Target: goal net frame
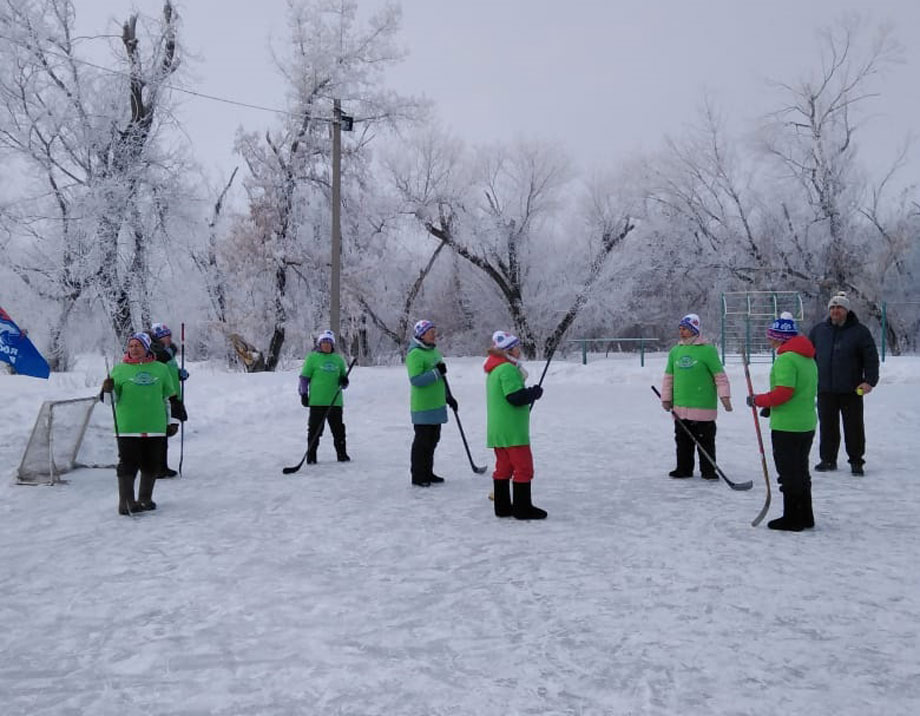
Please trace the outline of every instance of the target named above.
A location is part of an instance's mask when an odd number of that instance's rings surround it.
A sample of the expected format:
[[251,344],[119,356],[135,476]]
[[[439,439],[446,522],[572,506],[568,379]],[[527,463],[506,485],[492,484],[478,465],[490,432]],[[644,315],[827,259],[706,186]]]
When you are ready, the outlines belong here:
[[774,320],[784,312],[789,312],[800,325],[804,317],[803,301],[799,292],[793,291],[748,291],[721,293],[721,335],[722,361],[725,365],[727,355],[741,357],[744,352],[753,360],[754,355],[767,356],[769,360],[773,360],[773,351],[766,337],[766,332]]
[[[66,484],[67,480],[61,478],[62,474],[82,466],[76,460],[95,406],[99,400],[98,396],[84,398],[44,401],[41,406],[17,472],[17,484],[30,485],[43,485]],[[60,416],[63,410],[73,411],[77,413],[76,419],[64,422],[62,418],[56,419],[56,413]],[[83,407],[82,416],[79,409],[82,403]]]

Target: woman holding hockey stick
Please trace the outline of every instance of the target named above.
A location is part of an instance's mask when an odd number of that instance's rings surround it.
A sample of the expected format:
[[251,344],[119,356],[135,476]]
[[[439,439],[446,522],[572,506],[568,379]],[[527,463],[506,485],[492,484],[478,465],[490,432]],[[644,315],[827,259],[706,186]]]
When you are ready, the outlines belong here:
[[809,466],[809,456],[817,423],[816,401],[817,391],[817,369],[814,346],[808,338],[800,334],[791,313],[783,313],[767,330],[767,337],[777,355],[770,372],[770,392],[748,396],[747,405],[769,409],[772,448],[780,489],[783,495],[783,517],[767,522],[770,529],[796,532],[814,527]]
[[[172,339],[171,329],[165,323],[153,323],[151,327],[147,332],[152,338],[151,350],[157,361],[165,364],[169,369],[177,390],[180,391],[180,384],[187,379],[189,374],[184,368],[180,368],[176,360],[177,348]],[[168,467],[168,438],[163,444],[162,464],[157,475],[158,479],[173,478],[177,476],[178,472]],[[175,436],[179,431],[180,419],[173,417],[167,427],[167,438]]]
[[444,479],[433,472],[434,452],[440,439],[441,425],[447,422],[447,405],[456,411],[458,407],[457,401],[447,393],[445,379],[447,367],[441,354],[436,347],[437,328],[430,320],[420,320],[414,326],[413,337],[405,362],[410,384],[410,409],[414,432],[414,438],[411,450],[411,485],[427,487],[433,484],[443,483]]
[[674,431],[676,447],[676,468],[668,474],[673,478],[691,478],[694,472],[695,438],[701,447],[698,451],[701,476],[709,480],[719,480],[715,465],[705,456],[706,452],[716,461],[715,439],[718,410],[717,397],[726,411],[732,411],[730,385],[715,347],[701,337],[701,324],[698,314],[686,314],[678,324],[679,340],[669,353],[661,390],[661,403],[664,410],[671,411],[683,421],[683,427],[674,420]]
[[350,458],[346,450],[346,430],[343,420],[343,403],[342,390],[348,387],[348,369],[342,356],[335,353],[335,334],[330,330],[326,330],[317,337],[314,350],[305,359],[299,379],[299,392],[302,406],[309,407],[307,464],[315,464],[317,460],[317,448],[324,429],[324,422],[328,422],[332,434],[338,462],[349,462]]
[[[528,372],[519,364],[520,352],[519,338],[509,333],[496,330],[483,368],[486,374],[487,420],[487,445],[495,450],[496,462],[493,478],[494,510],[496,517],[512,516],[521,520],[545,519],[548,512],[532,505],[531,484],[534,473],[529,430],[531,405],[542,396],[543,390],[539,385],[524,387]],[[513,484],[513,500],[510,492]]]
[[[176,398],[176,388],[168,368],[163,363],[157,362],[151,350],[151,341],[147,332],[134,333],[128,341],[123,361],[114,366],[102,386],[102,392],[110,394],[115,405],[119,459],[117,470],[119,493],[118,513],[122,515],[157,509],[152,497],[156,476],[160,468],[168,421],[167,400],[171,402],[173,415],[181,407]],[[134,483],[139,470],[141,475],[137,501],[134,497]]]

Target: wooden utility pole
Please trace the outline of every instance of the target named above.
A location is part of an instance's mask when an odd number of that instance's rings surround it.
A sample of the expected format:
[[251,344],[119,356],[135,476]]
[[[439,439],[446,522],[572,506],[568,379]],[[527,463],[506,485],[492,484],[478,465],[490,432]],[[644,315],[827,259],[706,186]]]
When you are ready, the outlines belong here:
[[330,311],[330,328],[338,339],[340,335],[340,297],[341,251],[341,219],[340,215],[341,203],[341,124],[342,116],[340,99],[334,99],[334,107],[332,129],[332,213]]

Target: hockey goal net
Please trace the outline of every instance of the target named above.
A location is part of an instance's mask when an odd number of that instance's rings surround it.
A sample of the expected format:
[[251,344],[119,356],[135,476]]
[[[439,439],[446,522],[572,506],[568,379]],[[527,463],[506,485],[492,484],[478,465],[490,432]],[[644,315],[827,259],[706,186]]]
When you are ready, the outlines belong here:
[[[93,410],[99,399],[95,397],[48,401],[43,402],[26,447],[17,475],[17,483],[32,485],[62,483],[61,475],[78,467],[113,467],[114,440],[111,436],[111,425],[105,426],[102,420],[93,421]],[[84,441],[89,431],[94,438],[90,441]],[[78,463],[78,457],[84,461]]]

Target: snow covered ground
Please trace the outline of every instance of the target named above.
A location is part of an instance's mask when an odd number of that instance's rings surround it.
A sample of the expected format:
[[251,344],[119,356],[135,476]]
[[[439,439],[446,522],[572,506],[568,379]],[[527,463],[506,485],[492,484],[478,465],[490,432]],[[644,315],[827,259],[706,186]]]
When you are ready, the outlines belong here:
[[[70,484],[52,487],[14,486],[14,474],[42,399],[92,395],[104,375],[102,360],[84,359],[78,370],[43,381],[2,374],[0,383],[0,713],[8,715],[401,714],[920,714],[920,554],[917,438],[920,425],[920,357],[890,358],[882,367],[882,383],[866,400],[869,447],[865,479],[842,472],[814,476],[815,531],[792,535],[749,526],[765,499],[762,472],[740,364],[728,365],[737,410],[719,417],[719,465],[735,480],[754,479],[754,490],[734,493],[721,483],[667,478],[674,461],[671,425],[648,386],[660,382],[665,356],[656,353],[641,368],[636,355],[553,362],[533,416],[534,502],[551,514],[542,524],[495,519],[487,496],[492,482],[471,472],[455,425],[445,426],[435,468],[449,481],[430,490],[409,487],[407,383],[402,367],[355,367],[344,409],[353,463],[337,464],[328,434],[320,447],[320,463],[286,478],[280,470],[302,456],[306,414],[296,397],[296,370],[262,375],[231,374],[208,365],[190,365],[184,477],[157,484],[158,511],[130,518],[117,516],[114,471],[86,468],[70,474]],[[450,376],[476,462],[492,464],[484,443],[484,403],[481,358],[449,359]],[[87,448],[115,458],[104,409],[96,409]],[[767,388],[768,363],[752,366],[756,389]],[[178,442],[172,440],[172,465],[178,462]]]

